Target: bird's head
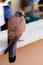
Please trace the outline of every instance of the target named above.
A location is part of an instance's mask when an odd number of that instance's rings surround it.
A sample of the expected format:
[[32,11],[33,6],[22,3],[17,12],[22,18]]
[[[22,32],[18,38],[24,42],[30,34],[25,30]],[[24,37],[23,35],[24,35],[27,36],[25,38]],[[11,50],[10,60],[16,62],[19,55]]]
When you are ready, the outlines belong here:
[[15,16],[22,17],[26,14],[22,11],[17,11],[15,14]]

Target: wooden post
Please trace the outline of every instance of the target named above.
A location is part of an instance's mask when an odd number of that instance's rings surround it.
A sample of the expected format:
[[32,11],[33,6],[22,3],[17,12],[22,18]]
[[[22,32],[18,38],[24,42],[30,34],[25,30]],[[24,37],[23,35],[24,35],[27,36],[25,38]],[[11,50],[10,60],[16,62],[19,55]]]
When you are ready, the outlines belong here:
[[42,6],[42,10],[40,15],[40,19],[41,17],[43,20],[43,4]]
[[3,2],[5,0],[0,0],[0,2]]
[[34,17],[34,10],[35,12],[34,7],[34,0],[31,1],[33,1],[32,4],[32,14]]

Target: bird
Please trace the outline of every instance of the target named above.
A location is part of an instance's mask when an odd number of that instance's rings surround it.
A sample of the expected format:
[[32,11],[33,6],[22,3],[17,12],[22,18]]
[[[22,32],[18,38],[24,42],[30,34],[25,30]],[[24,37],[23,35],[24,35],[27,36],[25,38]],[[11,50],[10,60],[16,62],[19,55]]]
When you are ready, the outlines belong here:
[[17,11],[14,16],[11,17],[8,21],[8,46],[6,50],[5,51],[6,54],[8,50],[9,54],[9,62],[11,63],[15,61],[16,59],[16,43],[22,34],[25,30],[26,26],[26,20],[25,20],[23,11]]

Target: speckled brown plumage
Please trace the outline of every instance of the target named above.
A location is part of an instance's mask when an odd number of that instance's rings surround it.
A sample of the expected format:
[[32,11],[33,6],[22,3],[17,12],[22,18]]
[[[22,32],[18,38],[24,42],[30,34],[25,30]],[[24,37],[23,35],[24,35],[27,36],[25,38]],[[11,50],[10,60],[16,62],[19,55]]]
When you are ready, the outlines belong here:
[[9,19],[8,24],[8,36],[11,38],[15,37],[22,34],[25,30],[26,22],[24,18],[23,17],[13,16]]

